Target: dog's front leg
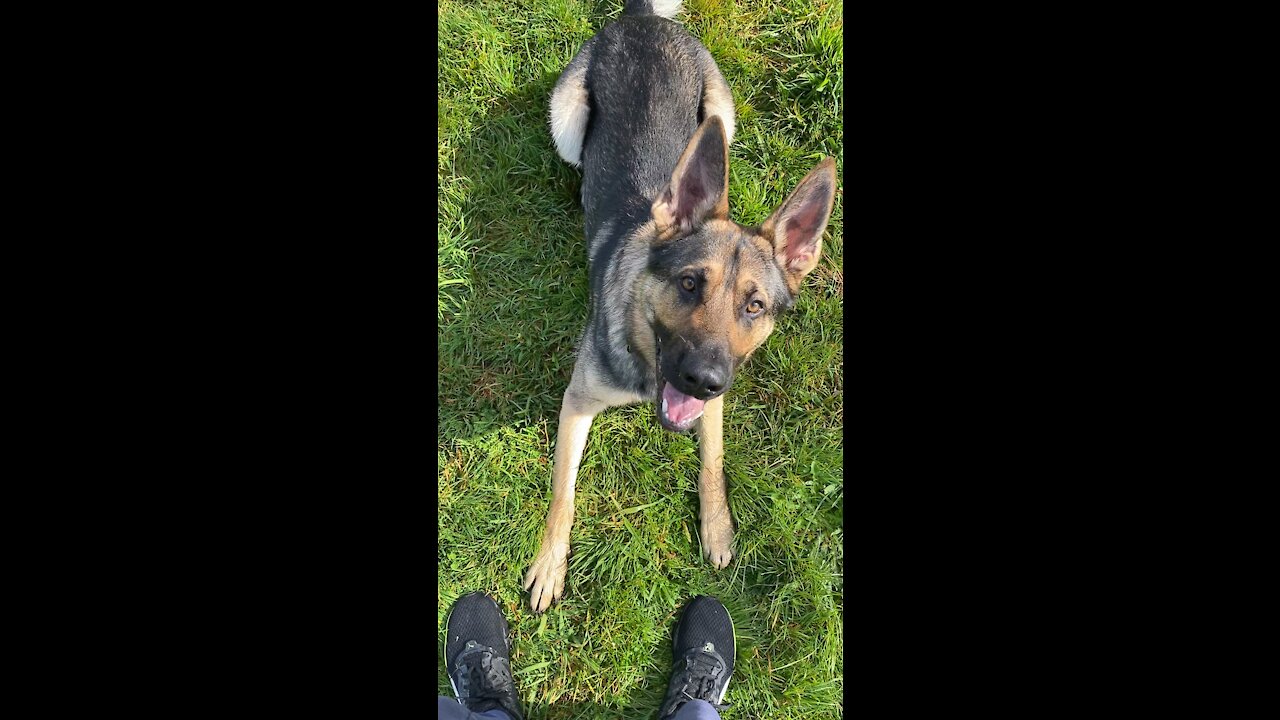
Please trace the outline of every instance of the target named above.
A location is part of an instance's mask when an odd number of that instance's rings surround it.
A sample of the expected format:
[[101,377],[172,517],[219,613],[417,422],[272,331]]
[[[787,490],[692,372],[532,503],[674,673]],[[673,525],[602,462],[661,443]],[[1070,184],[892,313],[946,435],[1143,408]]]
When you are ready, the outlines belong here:
[[728,505],[723,467],[723,395],[706,402],[699,426],[699,449],[701,464],[699,484],[701,539],[703,553],[716,568],[725,568],[732,558],[733,527]]
[[542,612],[562,596],[567,566],[570,530],[573,520],[576,475],[593,419],[605,406],[582,393],[576,371],[575,376],[564,396],[560,415],[553,466],[552,498],[545,532],[539,553],[524,579],[524,587],[530,590],[530,605],[535,612]]

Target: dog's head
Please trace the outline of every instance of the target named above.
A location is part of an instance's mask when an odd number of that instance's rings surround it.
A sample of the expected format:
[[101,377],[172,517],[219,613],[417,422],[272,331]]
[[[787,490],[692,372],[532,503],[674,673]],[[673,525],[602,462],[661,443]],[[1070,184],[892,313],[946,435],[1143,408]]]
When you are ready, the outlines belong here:
[[723,125],[717,116],[710,117],[698,128],[679,160],[670,181],[651,208],[655,231],[643,293],[656,353],[659,420],[665,428],[680,432],[689,430],[702,413],[705,402],[723,394],[732,384],[736,369],[764,342],[774,328],[776,316],[793,304],[803,278],[818,265],[822,237],[832,209],[836,183],[834,160],[824,158],[799,184],[783,204],[760,227],[744,227],[728,218],[728,150]]

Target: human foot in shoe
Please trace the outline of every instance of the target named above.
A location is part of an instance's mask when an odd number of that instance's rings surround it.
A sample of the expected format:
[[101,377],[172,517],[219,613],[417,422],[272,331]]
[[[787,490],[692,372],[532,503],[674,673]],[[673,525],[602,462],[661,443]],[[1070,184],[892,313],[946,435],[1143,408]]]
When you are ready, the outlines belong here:
[[473,592],[458,599],[446,620],[445,663],[455,694],[460,703],[475,713],[497,708],[507,711],[515,720],[523,720],[523,712],[516,694],[510,663],[510,644],[508,640],[508,625],[496,602],[481,592]]
[[673,648],[674,664],[666,697],[658,715],[659,720],[671,717],[682,705],[693,700],[703,700],[720,709],[734,668],[736,646],[732,621],[726,609],[716,598],[698,595],[687,604],[673,634]]

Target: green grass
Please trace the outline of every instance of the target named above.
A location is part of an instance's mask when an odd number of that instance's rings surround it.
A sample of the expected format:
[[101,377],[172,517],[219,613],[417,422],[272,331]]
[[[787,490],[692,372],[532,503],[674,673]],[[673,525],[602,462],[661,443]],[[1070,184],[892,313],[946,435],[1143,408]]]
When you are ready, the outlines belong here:
[[[696,440],[659,430],[651,405],[608,410],[597,418],[581,465],[565,597],[543,616],[532,615],[521,581],[538,548],[550,498],[550,461],[560,400],[572,372],[574,343],[588,316],[587,274],[577,171],[557,158],[547,128],[548,97],[556,78],[583,42],[622,11],[622,0],[580,2],[573,0],[438,0],[439,38],[438,193],[438,340],[439,654],[447,609],[463,593],[482,589],[498,599],[513,629],[515,677],[530,718],[651,718],[663,698],[670,661],[670,632],[681,604],[695,594],[715,594],[729,608],[738,632],[738,665],[727,698],[726,718],[834,718],[843,716],[842,202],[840,196],[825,238],[823,263],[807,278],[800,302],[738,376],[725,404],[726,473],[736,528],[736,558],[726,570],[715,571],[699,555]],[[750,225],[764,220],[822,155],[835,156],[842,181],[842,4],[816,0],[770,2],[687,0],[679,20],[708,46],[734,92],[739,127],[731,152],[731,205],[734,219]],[[449,680],[441,667],[437,692],[450,695]]]

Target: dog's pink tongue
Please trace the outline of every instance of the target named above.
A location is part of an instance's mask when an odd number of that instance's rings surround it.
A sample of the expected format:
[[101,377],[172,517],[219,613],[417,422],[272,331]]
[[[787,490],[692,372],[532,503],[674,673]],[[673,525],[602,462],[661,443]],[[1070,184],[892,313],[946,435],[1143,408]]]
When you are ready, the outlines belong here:
[[663,390],[663,399],[666,403],[666,416],[673,424],[682,425],[701,412],[706,402],[682,393],[674,388],[670,383],[666,383]]

